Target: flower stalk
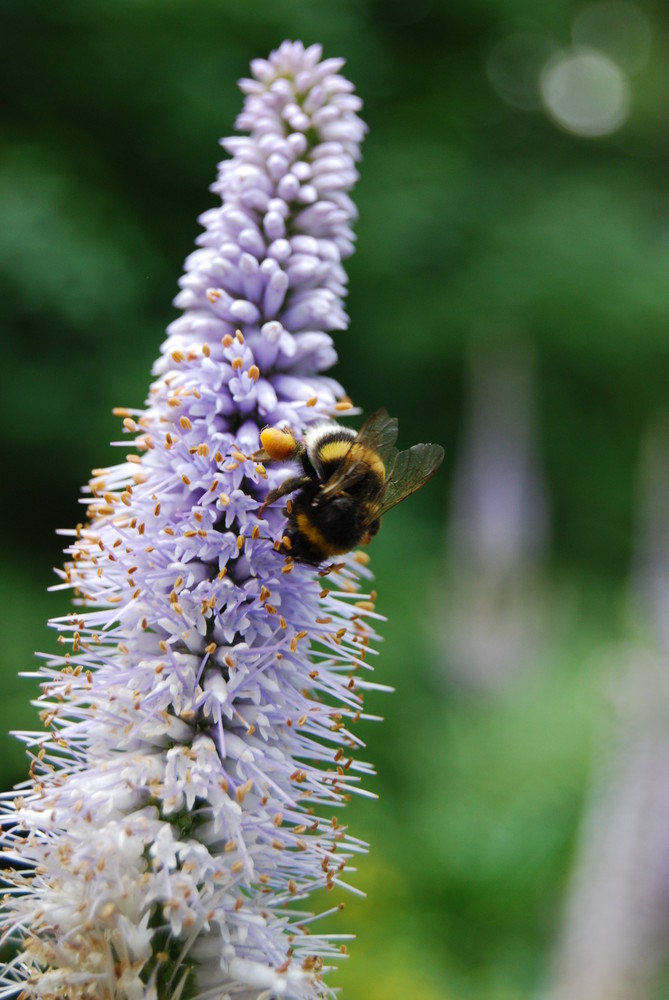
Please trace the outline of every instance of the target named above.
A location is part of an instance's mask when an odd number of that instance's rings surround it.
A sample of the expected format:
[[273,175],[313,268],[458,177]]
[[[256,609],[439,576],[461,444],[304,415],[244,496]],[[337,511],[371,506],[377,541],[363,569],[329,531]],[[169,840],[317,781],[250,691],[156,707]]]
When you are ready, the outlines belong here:
[[320,47],[287,42],[252,66],[236,136],[222,142],[227,154],[212,189],[222,201],[200,217],[204,230],[188,260],[175,303],[183,312],[169,328],[144,410],[118,410],[135,449],[116,467],[93,471],[85,521],[72,532],[60,586],[74,594],[74,612],[53,621],[63,651],[40,667],[42,734],[23,733],[31,758],[30,779],[1,801],[6,893],[1,928],[16,952],[0,974],[0,997],[90,1000],[285,996],[305,1000],[329,993],[322,976],[342,952],[341,937],[321,933],[305,901],[315,889],[346,887],[353,860],[366,846],[348,833],[336,814],[371,768],[356,759],[363,692],[374,684],[364,678],[374,618],[373,595],[359,592],[365,560],[351,553],[331,575],[283,558],[274,548],[285,521],[279,507],[258,508],[286,472],[253,461],[263,425],[291,426],[295,432],[350,406],[340,385],[322,373],[337,360],[330,333],[346,328],[344,260],[353,250],[354,206],[350,198],[364,126],[357,114],[360,104],[336,59],[321,60]]

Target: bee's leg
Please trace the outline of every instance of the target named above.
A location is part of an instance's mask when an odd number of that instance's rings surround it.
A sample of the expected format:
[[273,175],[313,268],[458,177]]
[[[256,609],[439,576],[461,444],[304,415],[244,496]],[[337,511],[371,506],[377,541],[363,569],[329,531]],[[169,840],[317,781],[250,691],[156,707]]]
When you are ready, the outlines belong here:
[[365,534],[361,540],[361,544],[365,545],[369,543],[373,537],[377,534],[381,526],[381,520],[378,518],[370,524]]
[[295,491],[312,482],[309,476],[296,476],[287,479],[278,487],[268,493],[264,501],[258,511],[258,517],[261,517],[266,507],[282,497]]
[[333,572],[337,572],[346,566],[346,562],[340,562],[338,563],[331,563],[321,567],[318,572],[318,577],[324,577],[331,574]]
[[265,462],[272,461],[302,460],[307,451],[305,445],[289,431],[268,427],[263,430],[260,435],[261,448],[252,454],[251,458],[255,461]]

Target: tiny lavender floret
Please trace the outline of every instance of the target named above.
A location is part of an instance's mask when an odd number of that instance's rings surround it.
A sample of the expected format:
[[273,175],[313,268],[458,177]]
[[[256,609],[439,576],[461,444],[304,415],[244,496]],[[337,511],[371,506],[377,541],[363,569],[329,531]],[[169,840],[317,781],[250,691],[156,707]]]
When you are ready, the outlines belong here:
[[349,198],[364,130],[350,83],[340,75],[341,60],[321,60],[320,47],[286,42],[266,60],[254,61],[237,127],[246,134],[223,141],[227,154],[213,188],[223,204],[204,213],[198,247],[189,257],[176,304],[183,312],[169,328],[145,410],[120,412],[135,449],[119,466],[93,472],[85,522],[73,532],[61,586],[74,591],[75,612],[55,621],[63,654],[47,660],[39,671],[44,734],[22,734],[32,758],[30,780],[4,799],[2,823],[7,894],[2,920],[5,941],[17,950],[0,975],[0,997],[113,999],[321,997],[329,992],[321,976],[342,950],[341,937],[321,934],[304,900],[314,889],[345,886],[352,857],[365,848],[336,819],[337,811],[370,768],[355,759],[364,678],[374,598],[357,591],[364,564],[353,554],[330,576],[287,559],[273,546],[286,520],[278,507],[259,508],[286,472],[252,460],[263,426],[289,426],[296,432],[348,405],[340,385],[322,374],[336,359],[330,333],[346,327],[344,258],[352,252],[354,207]]

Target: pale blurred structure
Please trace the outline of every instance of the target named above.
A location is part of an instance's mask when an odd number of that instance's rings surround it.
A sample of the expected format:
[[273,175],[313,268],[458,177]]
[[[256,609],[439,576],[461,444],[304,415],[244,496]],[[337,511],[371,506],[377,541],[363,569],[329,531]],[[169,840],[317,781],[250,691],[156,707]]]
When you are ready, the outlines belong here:
[[494,687],[510,676],[538,647],[544,615],[544,586],[542,566],[547,543],[547,503],[535,453],[533,422],[533,359],[530,350],[521,343],[469,354],[468,391],[462,440],[455,470],[450,529],[450,550],[447,557],[450,582],[444,640],[447,675],[473,690]]
[[657,995],[656,985],[669,951],[669,616],[669,428],[657,427],[647,438],[642,461],[639,507],[638,556],[632,583],[632,605],[651,641],[629,643],[624,650],[609,650],[614,707],[613,732],[603,735],[584,820],[550,984],[541,1000],[649,1000]]

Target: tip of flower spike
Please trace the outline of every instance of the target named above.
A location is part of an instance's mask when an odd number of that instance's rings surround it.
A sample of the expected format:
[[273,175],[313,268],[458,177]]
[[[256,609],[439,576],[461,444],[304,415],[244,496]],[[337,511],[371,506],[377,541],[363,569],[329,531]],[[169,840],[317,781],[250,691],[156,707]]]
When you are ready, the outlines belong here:
[[[254,59],[251,63],[251,70],[255,78],[264,83],[268,83],[276,77],[277,73],[295,73],[301,70],[312,70],[322,58],[322,45],[314,44],[306,48],[301,41],[292,41],[287,39],[276,49],[271,52],[268,59]],[[344,60],[340,59],[337,61],[337,69],[342,67]]]

